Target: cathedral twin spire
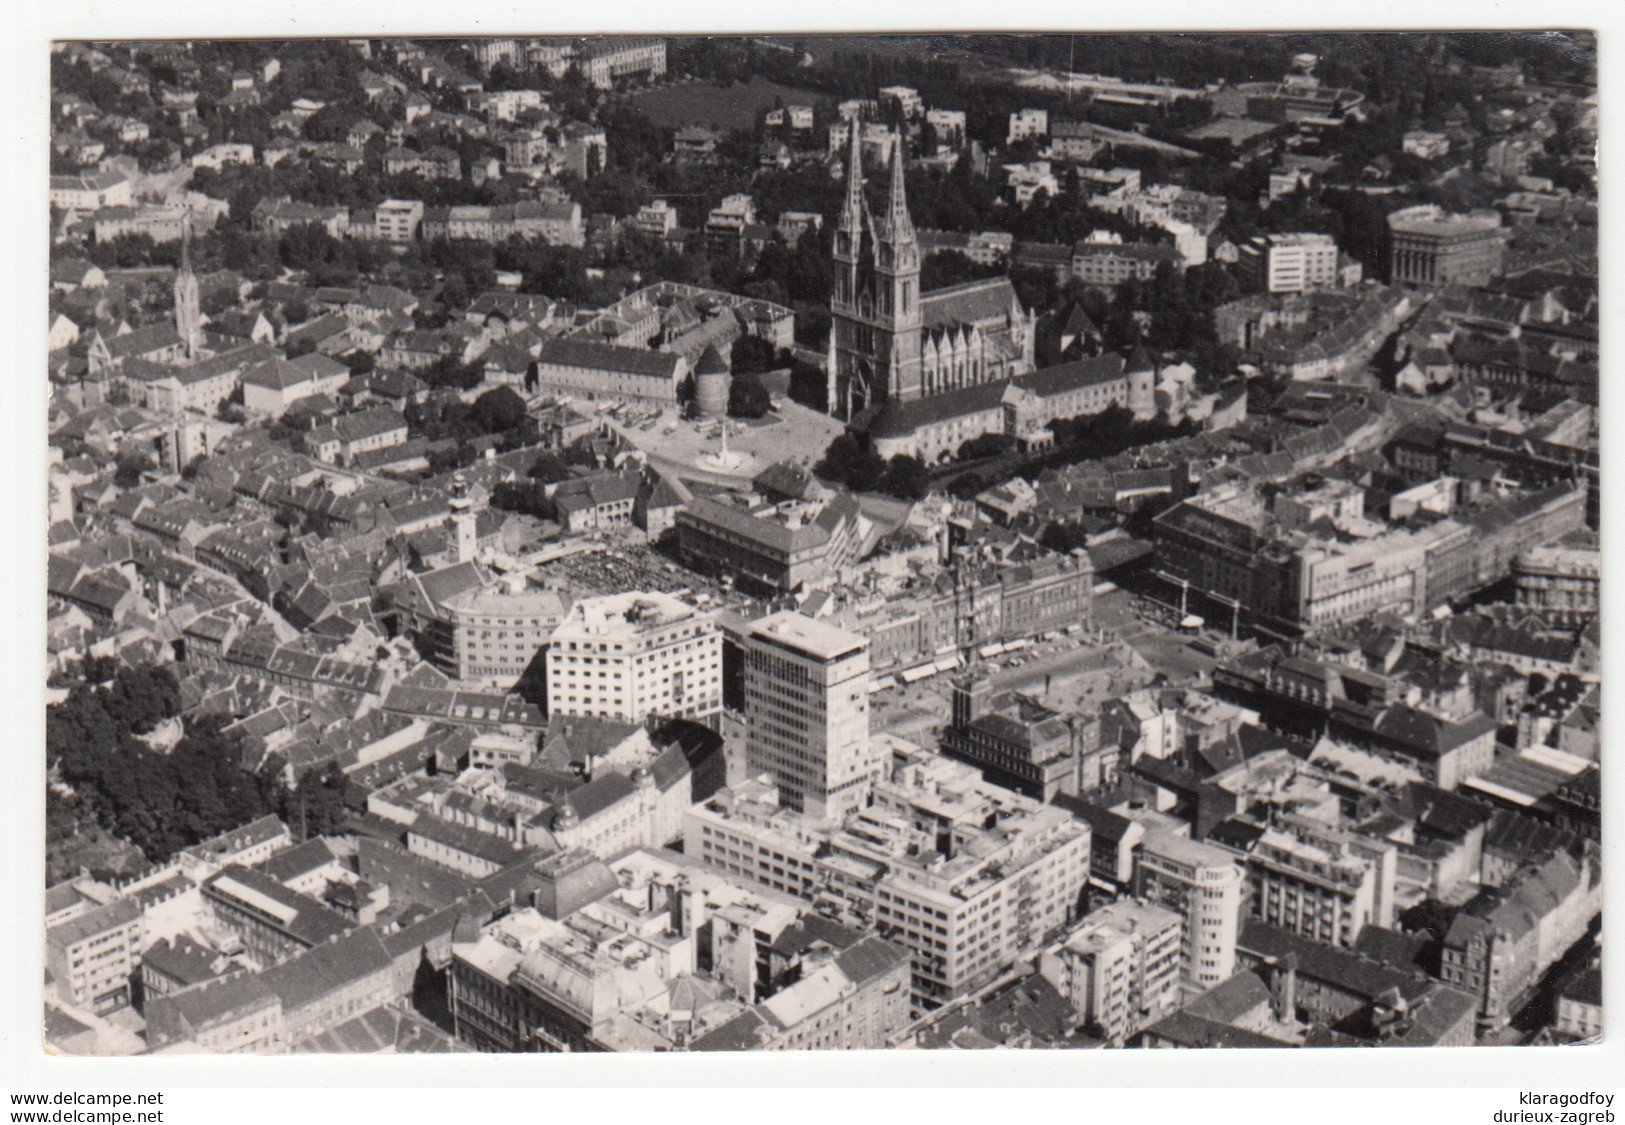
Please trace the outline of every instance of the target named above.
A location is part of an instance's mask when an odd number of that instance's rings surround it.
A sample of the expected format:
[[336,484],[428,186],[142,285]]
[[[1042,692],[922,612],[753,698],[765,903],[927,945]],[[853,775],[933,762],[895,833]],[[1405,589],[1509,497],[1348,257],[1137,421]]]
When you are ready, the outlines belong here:
[[876,218],[864,195],[862,121],[851,120],[847,160],[847,195],[835,241],[836,280],[831,305],[832,320],[828,391],[831,411],[849,419],[861,409],[893,399],[908,400],[920,397],[921,390],[920,254],[906,199],[902,136],[891,138],[890,182],[884,208]]
[[904,157],[901,134],[894,134],[888,209],[881,239],[900,245],[905,243],[914,249],[917,261],[917,245],[914,231],[906,200],[904,168]]
[[885,247],[891,252],[879,256],[894,272],[917,269],[919,259],[916,235],[907,206],[902,138],[900,134],[894,134],[891,141],[890,180],[886,211],[878,223],[871,214],[863,192],[862,135],[861,122],[854,118],[850,123],[849,153],[847,159],[847,196],[841,226],[852,235],[853,257],[862,259],[860,248],[865,231],[872,236],[875,248]]

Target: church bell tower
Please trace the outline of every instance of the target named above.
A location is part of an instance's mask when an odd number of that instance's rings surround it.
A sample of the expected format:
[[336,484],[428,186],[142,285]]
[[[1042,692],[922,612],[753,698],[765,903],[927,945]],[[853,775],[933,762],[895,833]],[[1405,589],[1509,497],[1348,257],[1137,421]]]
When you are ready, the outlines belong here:
[[834,240],[834,280],[828,375],[828,406],[830,413],[849,421],[859,412],[894,398],[907,401],[921,396],[920,254],[906,199],[902,137],[892,137],[890,179],[886,208],[878,222],[865,198],[862,159],[862,121],[853,118],[847,160],[847,194]]

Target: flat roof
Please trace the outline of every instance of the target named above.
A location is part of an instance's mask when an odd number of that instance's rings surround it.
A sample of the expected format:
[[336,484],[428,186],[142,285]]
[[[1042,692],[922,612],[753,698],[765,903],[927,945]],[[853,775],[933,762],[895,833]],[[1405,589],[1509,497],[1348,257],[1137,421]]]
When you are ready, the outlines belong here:
[[869,644],[867,638],[792,610],[785,610],[757,620],[750,625],[749,632],[752,637],[765,639],[802,652],[821,660],[834,660],[864,648]]

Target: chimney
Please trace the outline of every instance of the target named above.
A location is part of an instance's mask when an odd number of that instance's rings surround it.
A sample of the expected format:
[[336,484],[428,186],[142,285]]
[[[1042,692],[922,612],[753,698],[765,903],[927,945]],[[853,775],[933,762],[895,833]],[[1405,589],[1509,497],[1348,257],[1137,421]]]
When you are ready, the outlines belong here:
[[1270,982],[1272,1008],[1275,1019],[1282,1023],[1296,1022],[1296,982],[1297,958],[1295,953],[1288,953],[1273,964]]

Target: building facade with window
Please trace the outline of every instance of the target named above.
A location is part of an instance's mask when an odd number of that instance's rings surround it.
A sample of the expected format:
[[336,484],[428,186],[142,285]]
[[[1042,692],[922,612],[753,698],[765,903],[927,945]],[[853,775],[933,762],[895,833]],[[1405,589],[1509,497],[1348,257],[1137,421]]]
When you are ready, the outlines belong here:
[[727,789],[688,811],[684,854],[707,865],[801,898],[842,925],[876,928],[880,935],[912,953],[912,1007],[921,1013],[973,992],[1056,938],[1075,916],[1089,870],[1090,829],[1064,811],[983,781],[978,770],[911,746],[895,746],[887,776],[872,788],[872,803],[831,824],[780,805],[776,788],[763,779]]
[[550,638],[545,660],[549,714],[606,718],[637,723],[651,715],[700,719],[721,711],[721,636],[713,618],[666,594],[636,592],[583,600],[574,605]]
[[869,739],[869,645],[864,637],[789,610],[753,622],[742,638],[747,760],[751,776],[769,775],[780,788],[780,800],[788,806],[820,816],[837,817],[860,804],[880,769]]
[[1135,874],[1134,888],[1136,897],[1167,907],[1184,917],[1181,979],[1204,990],[1227,980],[1235,972],[1237,939],[1243,903],[1244,873],[1232,854],[1219,847],[1162,832],[1148,833],[1142,844]]
[[46,934],[47,967],[63,998],[79,1007],[100,1015],[130,1005],[130,978],[139,961],[143,927],[142,913],[134,900],[122,899],[102,905],[52,927]]

